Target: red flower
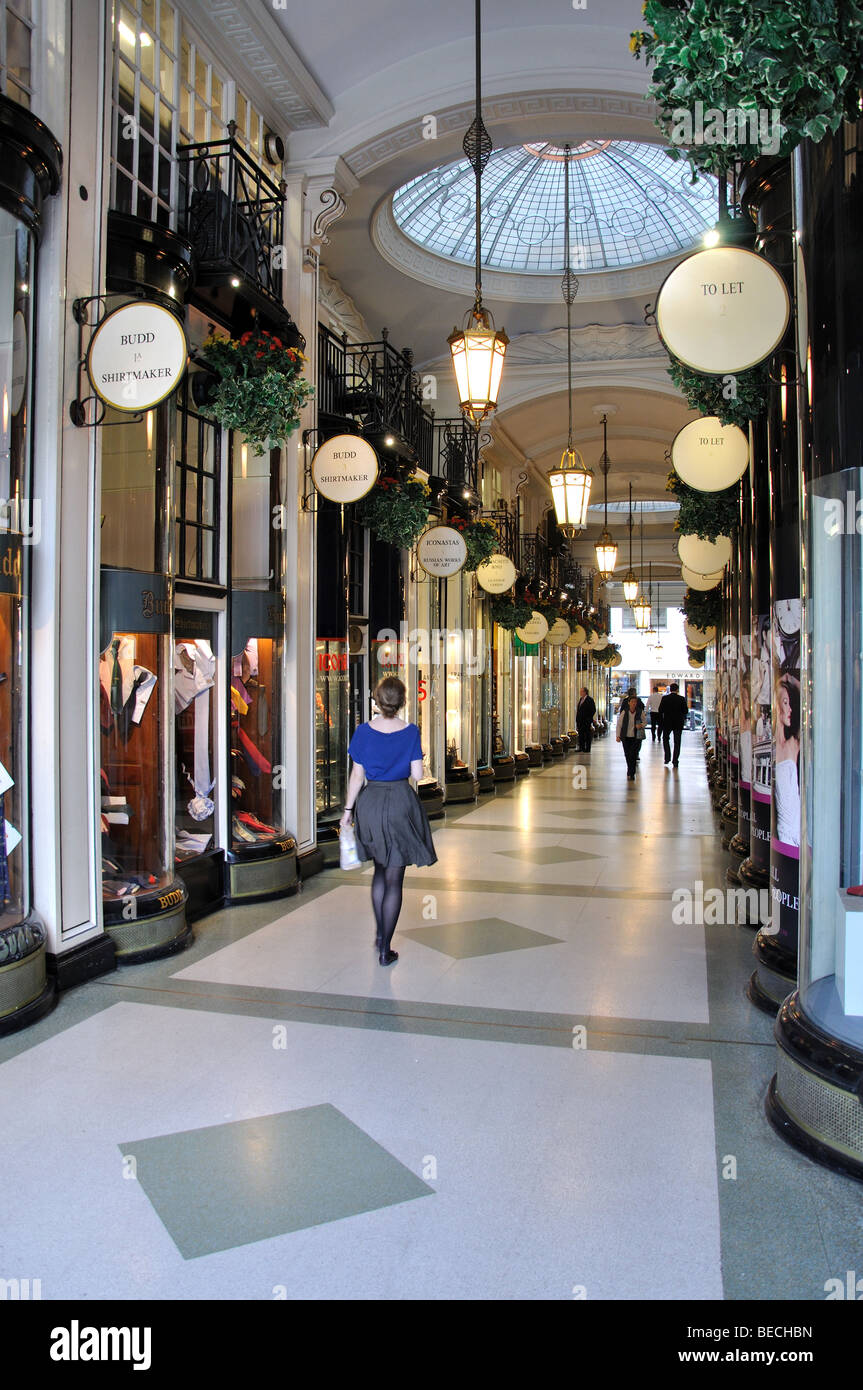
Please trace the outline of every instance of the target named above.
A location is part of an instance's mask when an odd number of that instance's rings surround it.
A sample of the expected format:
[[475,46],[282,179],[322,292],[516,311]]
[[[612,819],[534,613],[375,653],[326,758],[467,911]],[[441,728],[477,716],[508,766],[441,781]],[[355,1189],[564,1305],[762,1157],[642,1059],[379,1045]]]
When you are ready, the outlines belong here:
[[256,359],[261,359],[264,355],[264,354],[262,350],[258,350],[255,354]]
[[247,345],[253,336],[251,332],[252,331],[248,331],[242,335],[239,341],[240,341],[241,345]]

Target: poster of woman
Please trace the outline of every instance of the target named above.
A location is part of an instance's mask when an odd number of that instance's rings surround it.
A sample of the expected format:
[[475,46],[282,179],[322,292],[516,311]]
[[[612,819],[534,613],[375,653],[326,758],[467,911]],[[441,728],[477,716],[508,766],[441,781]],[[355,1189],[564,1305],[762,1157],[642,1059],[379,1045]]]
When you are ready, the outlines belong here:
[[773,652],[774,693],[773,704],[774,726],[774,751],[773,760],[774,842],[778,852],[796,860],[799,856],[800,828],[800,799],[799,776],[801,693],[799,674],[800,630],[800,599],[776,602],[774,610]]

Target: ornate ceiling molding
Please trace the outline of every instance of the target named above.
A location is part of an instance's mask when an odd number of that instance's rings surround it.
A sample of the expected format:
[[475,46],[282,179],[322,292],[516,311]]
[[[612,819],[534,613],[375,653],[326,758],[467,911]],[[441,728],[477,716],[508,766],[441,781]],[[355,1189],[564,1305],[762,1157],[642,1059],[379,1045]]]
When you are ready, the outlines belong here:
[[232,75],[247,86],[243,68],[252,80],[252,86],[269,100],[270,111],[264,113],[281,132],[325,127],[333,119],[334,107],[306,67],[273,17],[275,12],[287,9],[287,0],[272,0],[271,7],[250,0],[184,0],[184,13],[212,49],[214,57],[227,66]]
[[[644,124],[646,139],[656,139],[655,103],[643,97],[597,92],[538,91],[503,97],[486,97],[483,101],[483,120],[488,127],[505,122],[546,115],[557,118],[563,115],[591,117],[596,129],[593,134],[606,133],[607,122],[636,119]],[[416,146],[428,146],[428,135],[424,119],[421,115],[380,135],[367,140],[344,153],[345,160],[358,178],[363,178],[377,168]],[[463,134],[474,118],[475,109],[472,103],[461,103],[436,114],[438,138],[450,134]]]
[[[422,283],[471,298],[474,291],[475,272],[473,267],[434,254],[409,239],[396,224],[392,209],[392,195],[388,195],[378,206],[371,217],[370,234],[376,250],[392,266]],[[577,303],[601,301],[655,293],[662,281],[689,252],[683,252],[676,256],[621,270],[580,272]],[[493,301],[544,304],[561,302],[560,273],[550,275],[483,269],[483,289],[486,298]]]

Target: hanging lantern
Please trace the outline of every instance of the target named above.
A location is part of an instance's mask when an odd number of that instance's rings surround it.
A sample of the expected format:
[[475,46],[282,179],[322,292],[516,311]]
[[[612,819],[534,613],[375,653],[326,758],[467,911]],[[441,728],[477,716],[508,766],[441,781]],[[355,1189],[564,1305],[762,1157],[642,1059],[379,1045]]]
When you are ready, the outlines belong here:
[[634,603],[638,595],[638,578],[631,568],[627,573],[623,581],[623,591],[625,600],[630,605]]
[[567,448],[563,453],[560,468],[549,473],[548,478],[554,504],[557,524],[564,536],[571,538],[586,528],[591,486],[593,475],[586,467],[580,452],[573,448]]
[[604,478],[604,528],[599,539],[595,544],[595,549],[598,571],[604,581],[609,579],[613,573],[617,562],[618,548],[608,529],[608,489],[607,482],[610,465],[607,449],[607,413],[602,414],[603,435],[603,451],[600,463]]
[[506,350],[509,340],[504,330],[495,331],[492,314],[478,301],[467,316],[473,325],[454,331],[448,340],[455,372],[460,406],[477,428],[490,411],[496,408]]
[[482,421],[497,405],[503,366],[509,340],[504,330],[495,330],[493,318],[482,302],[481,267],[481,177],[493,149],[491,138],[482,120],[481,85],[481,39],[480,0],[476,0],[475,58],[476,62],[475,118],[463,139],[463,150],[475,174],[475,299],[473,307],[467,312],[462,330],[454,329],[448,340],[456,378],[460,407],[478,430]]
[[650,626],[651,614],[651,605],[643,595],[633,606],[633,611],[636,628],[643,632],[647,632]]

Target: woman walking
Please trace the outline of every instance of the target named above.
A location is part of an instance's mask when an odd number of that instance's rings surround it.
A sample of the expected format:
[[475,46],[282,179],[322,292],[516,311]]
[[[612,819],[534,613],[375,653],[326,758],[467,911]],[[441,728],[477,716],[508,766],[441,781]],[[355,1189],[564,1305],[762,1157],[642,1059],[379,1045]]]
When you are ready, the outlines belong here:
[[640,743],[645,736],[646,721],[643,704],[634,692],[622,705],[618,716],[616,737],[618,742],[623,742],[627,766],[627,780],[635,780]]
[[402,904],[404,874],[406,865],[429,866],[437,861],[427,815],[408,778],[417,782],[423,777],[423,758],[419,728],[398,717],[406,699],[406,686],[396,677],[390,675],[379,682],[373,698],[381,713],[357,728],[348,750],[353,763],[341,825],[349,825],[355,813],[355,837],[360,858],[373,860],[372,901],[377,928],[375,943],[381,966],[392,965],[399,957],[390,947]]

